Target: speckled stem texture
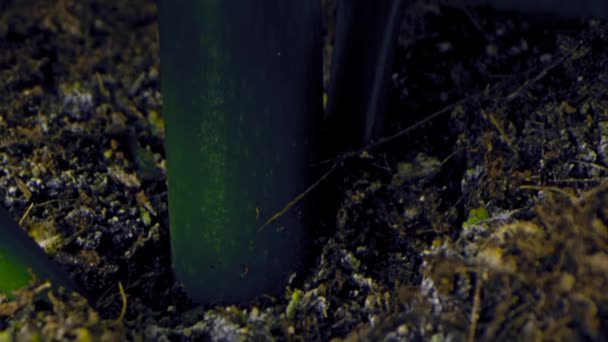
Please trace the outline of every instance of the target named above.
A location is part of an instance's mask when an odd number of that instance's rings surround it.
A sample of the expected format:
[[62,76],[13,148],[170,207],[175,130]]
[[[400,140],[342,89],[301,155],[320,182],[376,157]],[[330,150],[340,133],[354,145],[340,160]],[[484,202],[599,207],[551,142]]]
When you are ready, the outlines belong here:
[[296,205],[268,226],[264,222],[305,189],[311,181],[310,171],[322,109],[320,1],[246,0],[160,1],[161,60],[163,110],[166,121],[166,137],[171,241],[173,264],[177,277],[194,301],[202,303],[239,303],[266,293],[277,294],[283,289],[288,278],[304,260],[308,239],[302,205]]

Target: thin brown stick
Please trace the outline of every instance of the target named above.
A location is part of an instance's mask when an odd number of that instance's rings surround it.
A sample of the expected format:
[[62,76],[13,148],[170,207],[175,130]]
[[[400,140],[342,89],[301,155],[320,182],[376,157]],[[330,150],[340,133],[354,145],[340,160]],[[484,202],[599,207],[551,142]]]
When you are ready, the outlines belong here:
[[469,342],[475,342],[475,335],[477,328],[477,324],[479,319],[481,302],[481,289],[483,278],[481,272],[477,272],[476,281],[475,291],[474,293],[472,309],[471,310],[470,327],[468,339]]
[[338,162],[336,161],[329,170],[314,183],[310,186],[303,192],[298,195],[284,206],[283,208],[268,218],[264,223],[258,230],[258,232],[260,231],[280,217],[309,193],[315,188],[323,181],[337,168]]
[[[374,141],[359,149],[343,153],[332,159],[328,159],[315,164],[320,165],[333,162],[332,167],[323,176],[288,203],[280,210],[270,216],[258,230],[259,232],[268,225],[280,217],[309,193],[331,174],[336,168],[340,164],[347,160],[361,155],[404,136],[427,123],[452,110],[458,105],[462,105],[487,93],[488,89],[475,93],[450,104],[438,110],[421,120],[391,135],[386,136]],[[521,85],[511,92],[505,98],[506,102],[510,102],[519,96],[525,90],[545,77],[553,70],[569,58],[584,45],[587,39],[582,39],[577,46],[540,71],[536,76],[523,82]],[[495,90],[503,83],[498,82],[491,87]]]
[[510,102],[519,96],[522,92],[528,88],[533,84],[536,83],[546,76],[548,75],[548,73],[563,63],[567,59],[571,57],[576,51],[578,51],[585,42],[585,40],[581,40],[577,46],[567,53],[562,55],[562,56],[541,70],[537,75],[532,78],[527,80],[516,89],[512,92],[506,97],[506,103]]

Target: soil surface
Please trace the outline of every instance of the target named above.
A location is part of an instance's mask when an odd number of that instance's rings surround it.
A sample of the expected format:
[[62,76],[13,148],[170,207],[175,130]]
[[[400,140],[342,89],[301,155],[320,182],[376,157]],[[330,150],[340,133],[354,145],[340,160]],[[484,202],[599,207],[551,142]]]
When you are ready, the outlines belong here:
[[[87,292],[87,300],[72,294],[52,294],[47,301],[32,300],[42,290],[39,283],[22,290],[15,300],[0,299],[0,339],[116,340],[276,340],[280,341],[433,340],[608,340],[608,186],[608,25],[599,21],[492,11],[487,7],[459,8],[423,0],[412,4],[404,19],[397,52],[384,137],[358,151],[338,157],[341,162],[320,186],[339,197],[339,205],[325,218],[326,226],[315,242],[319,255],[302,284],[287,284],[283,297],[262,296],[247,305],[203,307],[192,304],[176,283],[171,272],[166,197],[166,181],[156,1],[135,0],[76,1],[68,0],[0,0],[0,203]],[[327,0],[326,57],[331,56],[332,3]]]

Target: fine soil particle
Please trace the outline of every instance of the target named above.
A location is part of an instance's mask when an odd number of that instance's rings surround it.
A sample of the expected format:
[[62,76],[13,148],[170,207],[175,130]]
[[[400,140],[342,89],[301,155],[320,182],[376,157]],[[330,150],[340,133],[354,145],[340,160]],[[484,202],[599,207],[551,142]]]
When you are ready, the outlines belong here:
[[[45,294],[48,300],[35,300],[45,293],[45,284],[35,284],[19,292],[15,300],[0,299],[0,337],[29,339],[174,340],[419,340],[531,339],[602,340],[607,338],[608,293],[604,290],[608,277],[608,189],[606,185],[608,151],[608,26],[600,21],[498,12],[485,7],[465,8],[442,5],[432,1],[415,1],[404,18],[394,68],[384,138],[338,159],[342,162],[320,187],[336,195],[340,203],[325,217],[326,226],[316,240],[318,256],[302,284],[287,284],[283,297],[262,296],[247,305],[202,307],[191,304],[173,278],[169,254],[165,164],[156,1],[118,1],[0,1],[0,200],[13,216],[87,291],[87,299],[65,293]],[[330,61],[335,3],[326,0],[326,68]]]

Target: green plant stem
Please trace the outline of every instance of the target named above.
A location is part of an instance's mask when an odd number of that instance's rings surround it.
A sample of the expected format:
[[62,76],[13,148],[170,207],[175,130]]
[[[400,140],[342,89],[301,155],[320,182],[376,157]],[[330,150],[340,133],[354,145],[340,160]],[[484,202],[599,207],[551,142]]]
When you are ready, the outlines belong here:
[[160,1],[160,16],[163,109],[166,120],[166,140],[172,258],[177,278],[195,301],[202,303],[239,303],[265,293],[277,294],[282,290],[288,278],[304,261],[309,239],[302,206],[298,204],[262,229],[264,222],[312,183],[310,168],[315,152],[315,139],[322,113],[321,72],[320,1],[238,0],[200,0],[196,1]]
[[0,229],[2,238],[0,240],[0,292],[12,298],[12,292],[29,284],[34,280],[46,281],[50,281],[55,288],[63,287],[66,289],[83,293],[81,289],[74,283],[65,272],[58,267],[52,260],[32,238],[12,220],[9,214],[5,209],[0,207]]
[[[329,144],[335,146],[329,154],[355,150],[367,144],[374,138],[378,138],[383,129],[383,119],[390,87],[390,73],[392,69],[394,51],[406,1],[402,0],[380,1],[356,0],[340,0],[338,4],[335,40],[328,97],[326,121],[324,125],[327,132]],[[341,139],[334,139],[338,131]]]

